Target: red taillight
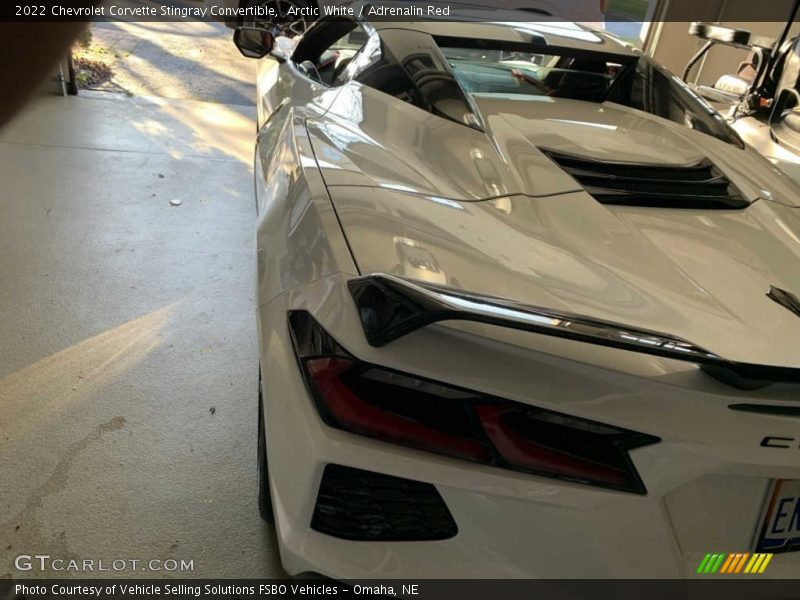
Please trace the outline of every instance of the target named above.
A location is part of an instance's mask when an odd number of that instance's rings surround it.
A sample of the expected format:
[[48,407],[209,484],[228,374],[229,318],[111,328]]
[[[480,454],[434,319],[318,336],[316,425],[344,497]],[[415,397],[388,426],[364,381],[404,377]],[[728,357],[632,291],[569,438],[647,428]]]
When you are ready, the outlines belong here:
[[598,483],[603,483],[616,486],[626,484],[626,474],[620,470],[596,464],[589,460],[577,457],[566,452],[546,446],[515,431],[506,418],[516,411],[518,407],[508,404],[477,405],[476,411],[484,428],[501,456],[510,464],[533,471],[550,473]]
[[305,364],[319,399],[328,413],[328,417],[347,430],[364,435],[469,460],[484,462],[490,458],[489,450],[478,442],[441,431],[418,421],[396,414],[360,398],[344,383],[342,376],[356,366],[355,362],[340,358],[317,358],[308,360]]
[[365,363],[346,352],[306,312],[290,312],[290,324],[295,346],[306,381],[324,421],[330,426],[357,434],[461,459],[635,493],[647,493],[628,454],[628,450],[658,442],[655,437],[490,396]]

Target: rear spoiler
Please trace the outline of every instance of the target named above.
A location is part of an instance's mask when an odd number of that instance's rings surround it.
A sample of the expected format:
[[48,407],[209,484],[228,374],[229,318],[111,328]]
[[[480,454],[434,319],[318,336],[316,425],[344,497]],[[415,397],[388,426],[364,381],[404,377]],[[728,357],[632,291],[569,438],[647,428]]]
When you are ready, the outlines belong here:
[[348,286],[356,304],[364,333],[369,344],[375,347],[381,347],[426,326],[443,321],[455,320],[476,322],[667,358],[695,364],[714,377],[738,388],[752,389],[779,382],[800,383],[800,369],[735,362],[721,357],[691,342],[676,336],[565,312],[525,304],[502,298],[466,292],[448,287],[410,280],[386,274],[373,274],[348,281]]

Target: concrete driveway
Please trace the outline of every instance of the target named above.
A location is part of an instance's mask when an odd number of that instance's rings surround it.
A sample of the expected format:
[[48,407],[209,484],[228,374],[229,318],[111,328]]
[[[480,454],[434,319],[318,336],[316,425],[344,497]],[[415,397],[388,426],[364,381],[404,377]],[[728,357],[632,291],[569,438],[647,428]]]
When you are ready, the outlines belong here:
[[[144,91],[225,99],[229,104],[106,94],[37,99],[0,136],[0,310],[0,577],[108,576],[233,578],[282,576],[272,530],[259,519],[256,502],[257,349],[255,336],[252,153],[254,134],[251,63],[234,54],[226,68],[198,60],[196,66],[140,83]],[[186,60],[179,52],[154,51],[180,42],[182,33],[172,31],[161,38],[143,36],[136,50],[152,67]],[[15,569],[16,556],[37,554],[68,560],[93,560],[94,570]],[[117,571],[98,572],[100,559],[107,567],[118,559],[141,561]],[[140,29],[156,30],[169,24],[141,24]]]
[[244,59],[232,43],[232,32],[222,24],[214,22],[187,22],[104,22],[91,24],[92,40],[89,48],[76,50],[76,55],[107,63],[114,73],[111,80],[91,87],[98,90],[118,92],[139,96],[155,96],[176,99],[189,99],[239,105],[253,105],[255,100],[255,61]]

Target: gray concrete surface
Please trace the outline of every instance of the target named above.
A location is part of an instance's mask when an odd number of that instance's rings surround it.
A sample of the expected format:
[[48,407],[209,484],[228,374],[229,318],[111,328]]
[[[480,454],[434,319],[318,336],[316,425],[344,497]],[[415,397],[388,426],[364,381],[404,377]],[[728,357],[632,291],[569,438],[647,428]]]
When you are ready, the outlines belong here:
[[112,81],[93,86],[95,89],[149,96],[208,101],[239,105],[253,105],[255,100],[255,61],[243,58],[232,43],[232,31],[219,22],[105,22],[91,24],[92,40],[89,49],[77,49],[76,55],[104,62],[113,69]]
[[0,577],[100,576],[98,572],[15,571],[13,561],[20,554],[47,554],[54,558],[85,559],[192,560],[192,572],[121,571],[101,575],[147,576],[256,577],[282,575],[271,529],[259,519],[256,503],[255,445],[257,364],[253,296],[254,277],[252,167],[253,109],[188,101],[128,98],[101,93],[99,97],[41,98],[0,134],[0,386]]

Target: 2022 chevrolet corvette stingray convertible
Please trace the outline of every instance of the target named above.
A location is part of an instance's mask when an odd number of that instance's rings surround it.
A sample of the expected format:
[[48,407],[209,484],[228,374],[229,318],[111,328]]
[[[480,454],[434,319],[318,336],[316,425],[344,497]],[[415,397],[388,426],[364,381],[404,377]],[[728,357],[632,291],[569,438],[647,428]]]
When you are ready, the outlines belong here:
[[338,578],[581,577],[689,577],[711,552],[771,555],[764,577],[800,575],[800,389],[800,192],[792,181],[744,144],[726,122],[679,80],[650,59],[605,33],[566,23],[463,20],[384,22],[320,19],[303,37],[275,48],[269,32],[240,28],[235,41],[247,56],[266,56],[259,64],[256,158],[258,308],[261,384],[259,452],[262,514],[274,519],[284,567],[292,574],[311,571]]

